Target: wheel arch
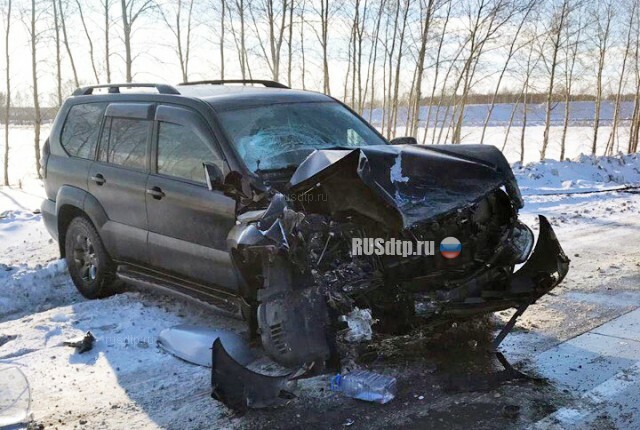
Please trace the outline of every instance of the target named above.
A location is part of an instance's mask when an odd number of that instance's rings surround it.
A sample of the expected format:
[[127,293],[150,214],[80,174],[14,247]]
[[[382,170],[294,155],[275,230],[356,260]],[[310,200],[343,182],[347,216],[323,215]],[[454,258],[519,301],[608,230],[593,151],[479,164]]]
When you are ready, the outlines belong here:
[[93,225],[100,236],[101,227],[106,223],[108,219],[105,211],[96,198],[86,191],[79,188],[65,185],[60,188],[57,194],[56,201],[56,205],[58,236],[58,244],[61,257],[65,258],[65,246],[66,230],[73,219],[79,216],[87,218]]

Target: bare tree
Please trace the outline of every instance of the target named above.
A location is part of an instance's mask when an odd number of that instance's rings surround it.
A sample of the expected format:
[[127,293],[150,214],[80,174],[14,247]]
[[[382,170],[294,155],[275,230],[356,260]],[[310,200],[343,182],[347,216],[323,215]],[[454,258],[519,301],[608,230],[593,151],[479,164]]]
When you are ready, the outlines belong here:
[[632,153],[638,151],[638,145],[640,129],[640,19],[636,19],[635,32],[635,47],[633,59],[634,59],[635,84],[634,107],[631,120],[627,152]]
[[395,138],[396,134],[399,96],[399,88],[401,67],[403,55],[403,49],[405,38],[405,33],[407,25],[407,19],[410,7],[410,0],[406,0],[404,6],[402,18],[402,25],[399,37],[398,55],[397,55],[395,75],[395,81],[393,91],[393,98],[391,108],[391,136]]
[[518,50],[522,48],[524,44],[517,45],[520,34],[525,24],[527,23],[531,13],[534,9],[534,6],[537,5],[537,0],[531,0],[525,7],[521,19],[517,25],[515,32],[511,40],[505,61],[499,75],[487,114],[484,122],[480,140],[480,144],[484,144],[484,139],[487,127],[496,104],[496,99],[501,88],[502,81],[508,69],[510,62]]
[[[370,80],[371,84],[369,108],[369,121],[371,121],[374,106],[375,96],[375,74],[377,67],[377,58],[380,28],[386,0],[380,0],[376,16],[372,47],[370,51],[369,60],[369,64],[370,66],[367,71],[367,75],[365,85],[365,92]],[[371,79],[370,79],[369,74],[371,75]]]
[[111,66],[110,59],[111,55],[110,48],[110,22],[111,24],[110,14],[111,0],[102,0],[102,4],[104,13],[104,23],[105,45],[105,66],[106,78],[107,82],[111,82]]
[[391,137],[391,127],[393,95],[392,87],[393,85],[393,61],[396,44],[399,19],[401,7],[401,4],[398,0],[393,7],[392,11],[387,18],[387,27],[391,20],[393,24],[393,30],[390,36],[388,29],[385,32],[385,43],[386,63],[388,63],[388,70],[385,102],[386,110],[383,105],[382,115],[383,114],[382,130],[384,131],[386,123],[387,129],[386,136]]
[[[174,4],[174,8],[172,11],[172,16],[168,16],[166,10],[160,9],[161,16],[175,39],[175,50],[181,70],[182,78],[182,82],[188,82],[190,55],[191,51],[192,17],[194,2],[193,0],[185,2],[178,0]],[[185,23],[183,23],[183,8],[186,8],[187,15]],[[186,29],[182,27],[186,24]]]
[[294,0],[280,0],[280,5],[276,5],[274,0],[262,0],[262,12],[266,21],[268,29],[268,51],[255,15],[254,9],[250,7],[250,10],[258,43],[265,60],[272,74],[273,80],[278,81],[280,76],[281,49],[283,44],[286,25],[288,2]]
[[475,73],[481,57],[488,42],[493,40],[500,28],[509,22],[511,18],[517,11],[517,5],[508,0],[480,0],[474,9],[469,7],[467,14],[472,24],[468,29],[469,50],[461,72],[462,82],[462,92],[453,117],[455,124],[453,131],[452,143],[461,143],[461,133],[466,103],[473,84]]
[[292,85],[292,70],[293,48],[293,31],[294,27],[293,22],[294,4],[294,0],[291,0],[289,4],[289,17],[288,30],[289,30],[287,42],[288,48],[288,57],[287,78],[288,86],[291,87]]
[[323,63],[323,93],[330,95],[330,82],[329,77],[328,54],[328,43],[329,21],[331,16],[330,11],[330,5],[329,0],[319,0],[320,6],[320,10],[318,11],[320,18],[320,24],[321,30],[319,34],[314,26],[312,26],[313,31],[315,32],[321,46]]
[[[72,70],[74,79],[74,83],[76,87],[80,86],[78,75],[71,48],[69,43],[69,39],[67,33],[67,29],[65,17],[65,10],[62,0],[58,0],[58,11],[63,38],[63,42],[65,46]],[[64,5],[66,5],[65,1]]]
[[533,59],[534,51],[534,45],[531,43],[526,63],[526,71],[525,78],[521,95],[523,102],[522,125],[520,139],[520,163],[523,164],[525,155],[525,136],[527,124],[527,118],[529,98],[529,94],[531,86],[531,79],[538,62],[542,57],[542,53],[538,54],[537,58]]
[[422,83],[425,67],[425,59],[426,55],[428,38],[431,27],[432,18],[436,8],[436,0],[421,0],[420,3],[421,32],[420,43],[416,68],[415,87],[415,98],[412,107],[413,111],[412,115],[411,128],[410,134],[417,138],[418,125],[422,95]]
[[245,0],[235,0],[235,13],[237,14],[240,26],[239,32],[236,32],[235,27],[235,21],[232,17],[232,11],[228,12],[230,23],[229,27],[235,44],[240,66],[242,78],[246,79],[247,75],[251,75],[248,59],[248,56],[246,46],[246,28],[245,24],[246,6]]
[[89,52],[90,60],[96,83],[100,83],[100,80],[96,65],[94,51],[94,47],[92,38],[90,33],[88,29],[82,5],[80,0],[76,0],[76,4],[78,9],[78,13],[83,27],[83,29],[89,45]]
[[219,43],[220,59],[220,79],[225,79],[225,59],[224,55],[225,41],[225,20],[226,4],[226,0],[220,0],[220,39]]
[[36,170],[38,178],[42,178],[40,171],[40,140],[41,122],[42,122],[38,88],[38,79],[37,66],[38,62],[37,55],[37,47],[40,34],[36,26],[39,17],[36,0],[31,0],[31,5],[29,17],[24,19],[30,19],[27,25],[27,30],[29,37],[31,52],[32,86],[33,84],[34,130],[34,144],[36,163]]
[[352,59],[353,63],[352,86],[352,93],[353,107],[360,113],[362,113],[364,101],[364,94],[362,78],[362,67],[363,45],[369,9],[368,0],[355,0],[355,11],[353,23],[354,34],[353,41]]
[[565,90],[565,99],[563,128],[562,133],[560,149],[560,161],[564,160],[566,152],[566,141],[570,119],[571,98],[574,81],[574,75],[575,67],[580,45],[582,41],[581,38],[583,28],[582,17],[580,14],[577,23],[577,28],[575,31],[575,38],[571,35],[574,31],[570,23],[564,27],[567,34],[567,43],[565,43]]
[[595,8],[597,30],[596,34],[598,50],[598,62],[596,76],[596,95],[594,121],[593,131],[592,154],[596,155],[597,147],[597,143],[601,111],[603,92],[603,72],[607,53],[610,42],[611,25],[614,15],[614,8],[611,2],[608,1],[604,7],[604,11],[601,10],[600,3],[597,3],[598,7]]
[[541,151],[541,159],[545,159],[549,141],[553,96],[556,74],[559,60],[558,55],[563,42],[564,27],[570,12],[570,0],[562,0],[560,6],[553,6],[550,19],[550,27],[548,32],[551,43],[551,58],[548,62],[546,56],[542,57],[549,71],[549,83],[546,100],[545,127],[543,135],[543,143]]
[[638,6],[636,1],[632,1],[631,8],[627,23],[625,42],[621,69],[619,78],[614,106],[613,123],[605,151],[605,154],[611,155],[614,150],[614,146],[616,142],[616,138],[619,121],[622,93],[625,80],[625,75],[628,57],[631,49],[633,30],[636,12]]
[[4,157],[4,180],[3,182],[5,186],[9,186],[9,123],[10,119],[11,97],[10,66],[10,54],[9,50],[11,18],[12,4],[12,0],[8,0],[5,12],[5,52],[6,74],[5,112],[4,119],[5,124],[4,137],[5,148]]
[[126,82],[132,82],[132,64],[134,59],[132,55],[132,47],[131,40],[133,27],[136,21],[147,12],[154,8],[155,4],[153,0],[121,0],[121,15],[123,27],[123,39],[125,47]]
[[[447,3],[448,4],[446,13],[443,20],[442,28],[439,39],[437,52],[434,65],[435,69],[432,87],[425,125],[425,131],[424,131],[422,143],[425,144],[431,119],[432,108],[437,87],[441,63],[441,56],[447,30],[453,7],[453,0],[448,0]],[[435,137],[435,129],[437,125],[437,118],[434,126],[434,132],[433,136]]]
[[306,64],[305,47],[304,43],[305,39],[304,33],[305,23],[304,16],[306,8],[306,0],[301,0],[301,3],[299,7],[300,33],[300,44],[301,66],[301,73],[302,89],[306,91]]
[[59,17],[57,6],[57,0],[52,0],[54,24],[54,29],[53,27],[55,38],[54,37],[55,44],[55,48],[56,56],[55,54],[56,66],[56,75],[57,105],[58,107],[62,105],[62,95],[61,54],[60,34]]

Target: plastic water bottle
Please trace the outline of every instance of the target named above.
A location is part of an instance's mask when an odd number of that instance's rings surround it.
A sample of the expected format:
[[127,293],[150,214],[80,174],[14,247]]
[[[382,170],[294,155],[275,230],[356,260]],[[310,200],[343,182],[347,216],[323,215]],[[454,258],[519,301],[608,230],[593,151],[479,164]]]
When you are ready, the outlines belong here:
[[367,371],[359,370],[343,375],[338,374],[332,378],[330,387],[332,391],[342,392],[346,396],[362,400],[380,403],[383,404],[388,402],[394,398],[396,394],[396,378]]

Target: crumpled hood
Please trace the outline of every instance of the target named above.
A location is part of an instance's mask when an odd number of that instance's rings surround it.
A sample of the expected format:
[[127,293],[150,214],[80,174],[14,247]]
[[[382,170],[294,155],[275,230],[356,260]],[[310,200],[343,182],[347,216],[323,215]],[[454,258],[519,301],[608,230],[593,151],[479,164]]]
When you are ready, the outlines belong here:
[[512,171],[507,161],[498,149],[490,145],[382,145],[360,147],[353,150],[318,150],[308,156],[294,173],[289,182],[288,191],[289,196],[309,193],[321,188],[326,196],[326,203],[332,213],[351,210],[363,213],[381,222],[390,223],[397,228],[407,228],[416,223],[428,220],[476,202],[498,187],[504,186],[516,207],[522,207],[523,202]]

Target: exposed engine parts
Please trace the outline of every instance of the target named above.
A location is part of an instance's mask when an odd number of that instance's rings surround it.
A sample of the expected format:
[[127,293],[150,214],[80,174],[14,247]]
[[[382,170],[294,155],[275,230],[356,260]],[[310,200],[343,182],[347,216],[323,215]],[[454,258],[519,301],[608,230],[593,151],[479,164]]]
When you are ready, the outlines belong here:
[[[568,271],[568,260],[546,218],[540,216],[539,239],[533,251],[534,238],[530,229],[517,219],[522,200],[511,171],[502,154],[493,147],[463,147],[370,147],[353,150],[317,150],[303,162],[285,186],[275,185],[259,199],[249,199],[233,236],[233,255],[247,285],[248,316],[267,353],[282,365],[295,366],[313,362],[317,371],[338,361],[337,335],[346,327],[345,317],[356,308],[371,309],[376,332],[405,333],[417,324],[437,318],[475,315],[530,304],[559,284]],[[461,250],[457,258],[447,258],[436,251],[425,255],[353,255],[353,239],[378,238],[385,240],[431,241],[437,244],[451,236],[460,242]],[[521,269],[514,273],[515,266],[526,261]]]

